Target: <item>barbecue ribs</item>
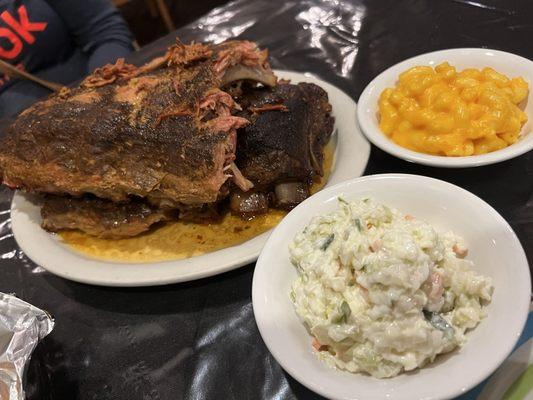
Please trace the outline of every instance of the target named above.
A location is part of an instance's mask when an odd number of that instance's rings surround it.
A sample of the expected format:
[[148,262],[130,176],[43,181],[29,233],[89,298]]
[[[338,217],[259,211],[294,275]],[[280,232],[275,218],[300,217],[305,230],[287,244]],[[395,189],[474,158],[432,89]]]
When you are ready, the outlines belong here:
[[332,132],[333,120],[326,92],[314,84],[303,83],[296,85],[278,81],[269,66],[266,51],[247,41],[230,41],[218,45],[196,44],[185,45],[178,41],[166,54],[141,67],[130,66],[122,60],[97,70],[83,81],[79,87],[64,90],[21,113],[0,145],[0,179],[11,188],[45,194],[45,202],[42,208],[43,228],[55,232],[65,229],[78,229],[98,237],[115,238],[134,236],[146,231],[154,224],[179,218],[191,221],[203,221],[216,219],[220,210],[228,207],[235,213],[247,218],[265,212],[271,207],[290,209],[307,197],[314,177],[322,174],[323,149]]

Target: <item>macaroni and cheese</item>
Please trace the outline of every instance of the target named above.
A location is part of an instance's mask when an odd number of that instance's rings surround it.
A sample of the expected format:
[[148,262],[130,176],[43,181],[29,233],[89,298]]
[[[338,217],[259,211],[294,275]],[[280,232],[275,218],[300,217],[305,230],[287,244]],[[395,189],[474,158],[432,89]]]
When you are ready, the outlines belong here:
[[476,69],[469,68],[459,72],[448,63],[444,62],[434,68],[427,66],[416,66],[400,74],[398,82],[394,88],[388,88],[383,91],[379,99],[380,129],[397,144],[408,149],[429,154],[449,156],[465,156],[487,153],[507,147],[518,140],[522,126],[527,120],[527,115],[517,106],[528,96],[528,84],[521,76],[511,79],[491,68]]

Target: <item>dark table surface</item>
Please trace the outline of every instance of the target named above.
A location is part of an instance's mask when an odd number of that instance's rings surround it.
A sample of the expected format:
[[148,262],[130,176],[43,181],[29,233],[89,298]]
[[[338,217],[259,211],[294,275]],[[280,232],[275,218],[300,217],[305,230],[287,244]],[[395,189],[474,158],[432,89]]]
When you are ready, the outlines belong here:
[[[252,264],[222,275],[185,284],[131,289],[98,287],[75,283],[53,276],[29,260],[17,247],[10,229],[9,210],[11,194],[7,189],[0,189],[0,287],[0,291],[17,294],[21,298],[51,312],[56,318],[56,328],[37,348],[30,363],[26,386],[29,399],[260,399],[319,398],[286,375],[267,350],[255,325],[251,302]],[[457,47],[485,47],[504,50],[533,59],[533,3],[529,1],[447,0],[379,0],[357,1],[333,0],[280,1],[270,0],[251,1],[241,0],[220,8],[177,32],[183,41],[220,41],[233,37],[251,39],[270,49],[273,67],[312,72],[338,86],[356,99],[369,81],[386,68],[409,57],[435,50]],[[529,259],[533,259],[533,152],[509,161],[487,167],[448,170],[421,166],[399,160],[373,147],[366,174],[400,172],[426,175],[449,181],[475,193],[494,207],[509,221],[523,244]],[[131,59],[139,64],[164,51],[176,35],[172,34],[143,49]]]

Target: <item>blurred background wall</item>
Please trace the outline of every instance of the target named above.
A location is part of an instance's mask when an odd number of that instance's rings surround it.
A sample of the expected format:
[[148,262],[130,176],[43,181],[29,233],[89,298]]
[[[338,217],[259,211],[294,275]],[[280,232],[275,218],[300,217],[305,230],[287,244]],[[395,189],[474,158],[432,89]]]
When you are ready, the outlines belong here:
[[155,40],[173,30],[187,24],[206,13],[212,9],[228,2],[230,0],[112,0],[114,4],[118,7],[134,35],[139,46],[142,46]]

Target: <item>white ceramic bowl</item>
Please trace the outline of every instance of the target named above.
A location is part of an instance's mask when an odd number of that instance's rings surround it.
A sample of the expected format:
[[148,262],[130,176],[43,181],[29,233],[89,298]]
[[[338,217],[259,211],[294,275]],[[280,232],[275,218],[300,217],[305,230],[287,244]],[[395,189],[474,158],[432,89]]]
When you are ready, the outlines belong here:
[[[363,132],[372,143],[388,153],[405,160],[426,165],[452,168],[480,166],[499,162],[519,156],[533,149],[533,136],[531,132],[533,124],[533,62],[517,55],[501,51],[487,49],[466,48],[462,49],[451,49],[429,53],[414,57],[397,64],[378,75],[363,91],[358,102],[358,119]],[[486,154],[463,157],[450,157],[430,155],[409,150],[394,143],[379,129],[378,108],[378,102],[380,94],[385,88],[394,86],[400,73],[414,66],[423,65],[435,66],[444,61],[448,62],[459,70],[471,67],[476,68],[490,67],[510,77],[522,76],[528,83],[530,90],[524,111],[528,116],[528,121],[522,129],[520,140],[507,148]]]
[[[528,263],[520,243],[510,226],[493,208],[470,192],[448,183],[427,177],[397,174],[388,174],[363,177],[344,182],[320,192],[306,200],[289,213],[273,232],[262,251],[255,267],[252,292],[254,313],[261,334],[269,350],[285,370],[297,380],[312,390],[329,398],[340,399],[398,399],[412,400],[448,399],[462,394],[489,376],[510,353],[521,333],[528,314],[531,287]],[[427,221],[441,231],[452,230],[464,238],[469,248],[468,258],[474,261],[476,271],[492,278],[495,289],[492,301],[488,307],[488,316],[472,331],[467,334],[468,342],[461,348],[447,355],[439,356],[435,362],[422,369],[392,378],[380,380],[363,374],[354,374],[329,368],[313,353],[310,336],[296,315],[289,297],[289,290],[297,275],[289,260],[288,245],[295,235],[305,227],[314,215],[327,213],[337,209],[337,198],[342,193],[348,200],[369,197]]]

